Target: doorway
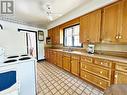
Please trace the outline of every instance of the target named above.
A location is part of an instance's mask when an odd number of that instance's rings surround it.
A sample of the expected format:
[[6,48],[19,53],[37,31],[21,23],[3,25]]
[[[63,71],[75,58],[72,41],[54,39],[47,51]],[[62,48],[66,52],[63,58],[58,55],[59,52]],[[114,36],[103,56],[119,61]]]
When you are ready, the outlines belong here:
[[38,59],[38,54],[37,41],[37,32],[28,32],[26,33],[27,47],[27,54],[37,59]]

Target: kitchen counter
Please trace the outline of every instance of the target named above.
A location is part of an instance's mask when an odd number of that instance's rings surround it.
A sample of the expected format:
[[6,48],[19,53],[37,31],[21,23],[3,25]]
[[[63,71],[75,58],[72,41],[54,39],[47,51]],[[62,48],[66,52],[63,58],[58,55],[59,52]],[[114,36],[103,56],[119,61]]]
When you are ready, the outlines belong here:
[[101,54],[89,54],[86,52],[75,51],[71,51],[71,52],[60,49],[51,49],[51,50],[63,52],[73,54],[82,55],[90,57],[103,59],[112,61],[116,62],[114,61],[125,63],[127,63],[127,58],[118,57],[105,55]]

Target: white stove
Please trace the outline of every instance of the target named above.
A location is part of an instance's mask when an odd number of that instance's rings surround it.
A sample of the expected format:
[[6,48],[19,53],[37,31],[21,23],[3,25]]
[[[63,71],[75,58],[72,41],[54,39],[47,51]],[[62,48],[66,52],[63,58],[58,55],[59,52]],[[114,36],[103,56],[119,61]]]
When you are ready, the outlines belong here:
[[4,62],[5,60],[5,50],[4,49],[0,47],[0,64]]
[[12,94],[13,95],[36,95],[36,59],[30,56],[26,55],[17,55],[13,56],[5,57],[4,49],[0,48],[0,73],[4,73],[2,71],[6,72],[11,71],[16,71],[17,82],[16,84],[20,86],[15,86],[15,84],[13,88],[13,86],[7,89],[2,92],[3,91],[0,91],[0,95],[12,95],[10,94],[2,94],[3,93],[10,91],[10,89],[14,89],[15,87],[19,87],[15,89],[19,91],[14,91],[19,93],[15,94]]

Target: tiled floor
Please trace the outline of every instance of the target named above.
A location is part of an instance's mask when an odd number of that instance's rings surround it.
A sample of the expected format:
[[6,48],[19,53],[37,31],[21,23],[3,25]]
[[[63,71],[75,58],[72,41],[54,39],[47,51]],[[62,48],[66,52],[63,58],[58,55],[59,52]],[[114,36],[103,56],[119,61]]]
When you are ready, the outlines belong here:
[[49,63],[45,61],[45,62],[38,63],[38,86],[37,84],[38,91],[38,95],[103,95],[103,92],[99,90],[91,85],[78,78],[71,74],[61,69],[56,66]]

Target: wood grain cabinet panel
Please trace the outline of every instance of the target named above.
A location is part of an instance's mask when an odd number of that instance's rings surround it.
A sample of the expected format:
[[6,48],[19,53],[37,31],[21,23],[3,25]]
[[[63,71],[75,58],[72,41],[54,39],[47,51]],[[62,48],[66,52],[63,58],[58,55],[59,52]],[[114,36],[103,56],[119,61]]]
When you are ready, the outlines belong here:
[[94,65],[95,64],[106,67],[111,68],[112,66],[112,61],[110,61],[102,59],[97,59],[97,57],[94,61]]
[[96,42],[100,42],[100,33],[101,19],[101,10],[96,10],[98,11],[95,11],[86,15],[82,16],[80,19],[80,42],[82,43],[86,42],[90,42],[95,43]]
[[[127,43],[127,0],[123,0],[122,3],[121,7],[122,5],[122,10],[121,8],[122,12],[121,14],[122,16],[121,17],[122,23],[120,27],[121,31],[120,29],[119,37],[119,41],[122,43]],[[121,28],[121,26],[122,26],[122,27]]]
[[52,56],[53,64],[57,64],[57,52],[55,51],[53,51]]
[[49,50],[49,62],[52,63],[53,63],[52,59],[53,55],[52,50]]
[[71,73],[77,76],[79,76],[79,72],[80,64],[80,57],[75,55],[71,55]]
[[57,26],[53,28],[48,30],[48,37],[50,37],[53,45],[57,45],[60,44],[60,28],[61,27]]
[[81,56],[81,61],[91,63],[93,63],[93,58],[85,56]]
[[70,63],[71,59],[70,56],[68,54],[64,54],[63,57],[63,69],[70,72],[71,66],[71,61]]
[[107,43],[117,42],[118,40],[118,38],[121,24],[120,26],[120,18],[121,12],[120,14],[121,9],[120,11],[121,5],[121,4],[122,3],[118,2],[116,3],[115,3],[104,8],[103,13],[103,22],[102,35],[101,40],[102,38],[102,42]]
[[86,63],[81,62],[81,69],[96,75],[97,76],[99,76],[108,80],[110,80],[111,76],[111,70],[103,67],[92,64]]
[[82,16],[80,19],[80,43],[88,42],[89,41],[89,37],[88,33],[89,29],[89,15],[84,15],[86,16]]
[[51,39],[51,43],[53,40],[53,34],[52,29],[49,29],[48,32],[48,37],[52,38]]
[[89,33],[88,31],[89,37],[89,42],[94,43],[100,42],[100,37],[101,33],[100,35],[101,25],[101,10],[97,10],[89,14]]
[[62,69],[62,52],[57,52],[57,59],[56,57],[57,62],[57,66],[61,67]]
[[127,64],[125,63],[116,62],[115,70],[115,74],[114,79],[115,77],[114,83],[117,84],[127,84]]
[[127,72],[116,71],[115,74],[115,78],[114,83],[117,84],[127,84]]
[[45,58],[48,62],[49,60],[49,49],[45,49]]
[[81,78],[82,78],[90,82],[99,87],[103,89],[105,89],[110,86],[110,82],[103,79],[94,75],[89,73],[85,71],[81,71]]

